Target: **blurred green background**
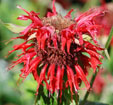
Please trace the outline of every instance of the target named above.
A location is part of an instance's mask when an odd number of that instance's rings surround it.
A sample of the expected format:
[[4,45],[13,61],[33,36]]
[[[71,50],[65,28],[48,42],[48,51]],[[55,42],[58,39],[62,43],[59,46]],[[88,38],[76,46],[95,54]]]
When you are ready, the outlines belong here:
[[[29,75],[24,82],[24,84],[22,80],[19,84],[18,81],[21,65],[16,66],[13,70],[9,71],[7,70],[8,66],[14,58],[14,56],[19,52],[11,54],[8,58],[6,57],[8,53],[12,48],[12,46],[16,44],[21,42],[21,40],[16,41],[12,41],[7,44],[7,43],[12,37],[16,37],[18,35],[13,33],[9,30],[0,22],[0,105],[33,105],[35,97],[35,93],[37,85],[32,76],[33,75]],[[25,21],[17,20],[17,17],[22,14],[26,14],[24,12],[16,8],[17,5],[20,5],[27,10],[30,11],[32,10],[36,12],[40,12],[40,17],[44,17],[47,11],[47,10],[51,9],[51,0],[0,0],[0,21],[4,22],[5,23],[11,23],[19,25],[26,26],[28,25],[30,21]],[[103,68],[104,68],[102,76],[104,79],[106,85],[105,85],[100,94],[97,94],[92,91],[89,97],[88,96],[88,100],[93,101],[101,102],[104,103],[108,103],[109,105],[113,105],[113,46],[111,46],[110,45],[109,52],[111,58],[109,61],[105,56],[105,59],[103,61]],[[98,0],[55,0],[57,1],[56,4],[57,10],[60,14],[64,15],[72,8],[76,9],[72,15],[73,16],[75,16],[75,14],[78,10],[81,11],[85,11],[92,7],[95,7],[100,5],[100,1]],[[82,99],[85,93],[85,90],[80,90],[79,93],[81,99]],[[112,3],[112,1],[111,0],[107,0],[107,3]]]

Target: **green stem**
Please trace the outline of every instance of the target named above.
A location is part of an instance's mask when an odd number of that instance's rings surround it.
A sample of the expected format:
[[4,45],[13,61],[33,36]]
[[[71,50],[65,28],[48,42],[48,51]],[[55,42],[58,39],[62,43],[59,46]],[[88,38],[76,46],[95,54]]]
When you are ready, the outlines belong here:
[[90,90],[92,87],[97,74],[97,71],[96,71],[92,78],[90,83],[90,87],[87,91],[82,102],[81,101],[80,105],[85,105],[85,103],[89,95],[90,91]]
[[107,41],[105,45],[105,47],[107,50],[109,46],[113,36],[113,27],[112,27]]
[[104,55],[106,56],[108,60],[110,60],[110,56],[107,49],[104,50]]
[[35,97],[34,105],[38,104],[37,103],[37,94]]

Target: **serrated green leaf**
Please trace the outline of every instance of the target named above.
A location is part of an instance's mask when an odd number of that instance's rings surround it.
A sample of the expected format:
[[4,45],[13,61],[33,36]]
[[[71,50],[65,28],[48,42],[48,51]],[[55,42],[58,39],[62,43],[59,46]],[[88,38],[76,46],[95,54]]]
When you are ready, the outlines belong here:
[[2,24],[11,31],[15,33],[19,33],[23,31],[26,27],[27,26],[21,26],[10,23],[5,23],[0,20],[1,25]]

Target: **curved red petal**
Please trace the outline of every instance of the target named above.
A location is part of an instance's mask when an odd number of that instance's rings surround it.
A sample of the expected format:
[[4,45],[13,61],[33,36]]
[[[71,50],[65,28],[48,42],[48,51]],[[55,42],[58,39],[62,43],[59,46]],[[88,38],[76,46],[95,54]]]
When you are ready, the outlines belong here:
[[58,14],[56,12],[55,1],[56,0],[53,0],[53,7],[52,11],[54,15]]
[[43,80],[45,80],[46,83],[45,75],[46,69],[48,65],[46,64],[45,64],[41,71],[40,76],[38,82],[37,93],[38,95],[38,90]]
[[71,18],[71,14],[74,10],[75,9],[71,9],[67,14],[65,17],[66,18]]
[[80,79],[83,80],[87,88],[88,90],[90,86],[89,82],[88,82],[86,77],[81,67],[77,64],[75,67],[76,72]]

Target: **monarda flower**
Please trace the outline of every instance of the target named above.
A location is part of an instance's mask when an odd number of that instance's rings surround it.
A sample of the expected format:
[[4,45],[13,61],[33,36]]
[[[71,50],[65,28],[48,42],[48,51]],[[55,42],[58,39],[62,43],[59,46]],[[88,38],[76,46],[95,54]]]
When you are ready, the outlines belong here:
[[[32,21],[30,25],[23,31],[21,32],[19,36],[14,39],[20,39],[24,40],[24,43],[17,45],[15,45],[13,50],[9,52],[10,54],[15,51],[17,50],[21,50],[23,52],[19,55],[18,56],[18,60],[14,61],[10,69],[14,67],[16,65],[22,63],[23,65],[20,76],[21,77],[25,79],[31,72],[38,84],[37,89],[37,95],[40,85],[42,85],[44,81],[45,82],[47,88],[50,93],[51,94],[55,92],[59,94],[58,95],[60,98],[62,95],[62,91],[67,88],[70,87],[71,94],[72,96],[74,91],[76,94],[79,88],[80,90],[79,84],[83,81],[88,90],[90,86],[90,85],[86,77],[88,73],[88,69],[91,67],[94,71],[95,72],[97,67],[101,63],[99,59],[103,57],[97,52],[102,50],[97,43],[95,36],[100,26],[97,26],[93,21],[94,16],[98,16],[101,12],[94,9],[88,11],[82,14],[77,18],[73,19],[71,17],[71,12],[74,10],[69,11],[65,17],[63,17],[56,12],[56,9],[54,5],[55,1],[55,0],[53,2],[53,9],[51,14],[51,12],[47,13],[47,17],[41,18],[41,19],[38,17],[39,13],[35,13],[34,11],[29,12],[24,9],[20,6],[17,8],[21,9],[27,13],[27,15],[23,15],[18,17],[19,20],[26,20],[30,19]],[[95,44],[93,44],[88,41],[83,39],[83,35],[84,35],[87,34],[92,40]]]

